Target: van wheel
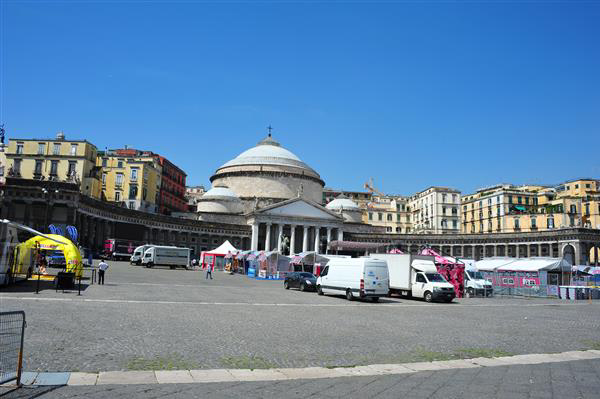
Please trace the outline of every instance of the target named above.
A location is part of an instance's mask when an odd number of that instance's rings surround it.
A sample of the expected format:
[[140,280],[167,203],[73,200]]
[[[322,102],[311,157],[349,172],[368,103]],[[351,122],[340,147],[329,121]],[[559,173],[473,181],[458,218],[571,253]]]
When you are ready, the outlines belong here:
[[305,291],[306,289],[305,285],[303,282],[300,286],[300,291]]
[[473,290],[472,289],[468,289],[466,292],[465,296],[466,298],[470,298],[474,296],[473,294]]
[[346,292],[346,299],[349,301],[353,301],[354,297],[350,289],[349,288]]
[[289,284],[288,281],[284,281],[284,288],[287,290],[289,290],[290,286],[289,288]]
[[317,291],[318,295],[324,295],[324,294],[322,290],[320,285],[317,286]]
[[431,292],[427,291],[426,291],[424,295],[424,298],[426,302],[432,302],[432,296]]

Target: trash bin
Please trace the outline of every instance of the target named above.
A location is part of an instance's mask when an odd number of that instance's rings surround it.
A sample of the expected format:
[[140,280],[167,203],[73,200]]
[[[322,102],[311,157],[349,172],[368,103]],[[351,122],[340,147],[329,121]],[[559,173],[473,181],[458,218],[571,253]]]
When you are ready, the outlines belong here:
[[75,273],[71,272],[58,272],[56,279],[56,289],[74,289]]

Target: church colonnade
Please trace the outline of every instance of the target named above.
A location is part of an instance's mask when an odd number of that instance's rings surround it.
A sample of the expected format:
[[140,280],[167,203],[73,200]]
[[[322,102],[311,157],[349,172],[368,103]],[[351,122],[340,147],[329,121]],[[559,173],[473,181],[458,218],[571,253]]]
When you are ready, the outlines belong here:
[[250,249],[254,251],[273,251],[281,248],[284,237],[288,239],[288,246],[285,255],[293,255],[301,252],[312,251],[319,253],[327,253],[329,244],[333,240],[343,240],[343,229],[339,227],[317,224],[306,223],[274,222],[255,222],[252,225],[252,233]]

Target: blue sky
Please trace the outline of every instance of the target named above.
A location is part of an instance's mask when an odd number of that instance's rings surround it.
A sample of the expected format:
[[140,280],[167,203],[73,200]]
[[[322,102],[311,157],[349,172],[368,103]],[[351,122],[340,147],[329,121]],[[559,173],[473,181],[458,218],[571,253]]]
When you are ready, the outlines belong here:
[[218,166],[262,139],[271,123],[274,137],[319,172],[328,186],[357,191],[372,176],[378,189],[391,193],[410,194],[432,185],[447,185],[469,193],[478,188],[501,182],[524,183],[554,183],[577,177],[600,177],[600,2],[445,2],[150,2],[82,1],[38,2],[2,1],[1,30],[1,118],[9,137],[52,137],[61,129],[68,137],[88,139],[100,149],[128,146],[161,152],[188,173],[188,184],[209,184],[208,179]]

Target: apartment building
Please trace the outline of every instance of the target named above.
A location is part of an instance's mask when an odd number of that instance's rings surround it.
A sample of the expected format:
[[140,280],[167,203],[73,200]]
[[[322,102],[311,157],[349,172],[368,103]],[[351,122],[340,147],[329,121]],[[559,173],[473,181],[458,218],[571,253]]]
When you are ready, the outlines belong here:
[[459,208],[461,204],[461,191],[452,188],[432,186],[410,197],[408,201],[408,205],[411,213],[412,228],[414,233],[441,234],[454,234],[459,233],[461,229]]
[[366,211],[363,215],[363,222],[375,226],[385,227],[387,233],[412,233],[412,228],[411,213],[408,204],[408,198],[400,196],[388,195],[373,195],[372,201],[366,204]]
[[532,185],[517,186],[510,184],[502,184],[477,190],[474,194],[464,196],[462,200],[462,224],[461,228],[463,233],[486,233],[527,232],[573,227],[579,227],[600,228],[600,181],[592,179],[577,179],[554,186]]
[[70,182],[78,184],[82,193],[93,198],[99,199],[101,195],[100,168],[96,164],[97,148],[85,140],[66,140],[64,133],[60,132],[55,139],[12,139],[4,150],[5,161],[0,167],[4,167],[3,174],[7,177],[13,177],[29,179]]
[[117,149],[99,153],[97,159],[98,166],[102,167],[102,186],[103,198],[107,201],[114,202],[131,209],[152,213],[158,213],[159,209],[162,170],[160,165],[153,153],[131,149]]

